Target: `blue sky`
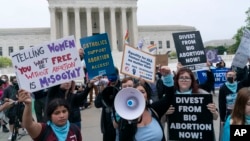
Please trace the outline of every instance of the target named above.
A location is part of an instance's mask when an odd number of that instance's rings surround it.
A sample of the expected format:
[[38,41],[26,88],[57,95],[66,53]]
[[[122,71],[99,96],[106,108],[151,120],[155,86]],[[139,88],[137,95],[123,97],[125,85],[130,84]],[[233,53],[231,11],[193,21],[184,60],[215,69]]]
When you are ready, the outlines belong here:
[[[237,31],[239,27],[246,25],[245,21],[246,17],[245,11],[250,7],[250,0],[182,0],[138,0],[138,7],[137,11],[138,21],[138,25],[182,25],[193,26],[200,31],[203,41],[215,40],[220,39],[227,39],[232,38]],[[0,10],[0,28],[12,28],[35,27],[50,27],[50,20],[47,0],[8,0],[6,1],[1,1]]]

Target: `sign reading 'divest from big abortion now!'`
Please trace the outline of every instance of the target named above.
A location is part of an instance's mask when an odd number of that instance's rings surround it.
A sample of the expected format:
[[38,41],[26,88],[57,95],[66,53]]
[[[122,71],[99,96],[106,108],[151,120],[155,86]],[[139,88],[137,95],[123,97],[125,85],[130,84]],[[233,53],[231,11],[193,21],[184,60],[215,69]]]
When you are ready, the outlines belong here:
[[155,80],[155,56],[150,55],[135,48],[126,45],[124,50],[123,53],[123,57],[121,71],[123,74],[133,76],[131,77],[141,78],[145,80],[150,82],[154,82]]
[[103,33],[103,34],[96,35],[88,37],[82,38],[80,40],[81,45],[84,50],[85,54],[84,53],[84,58],[86,65],[89,79],[91,79],[96,76],[101,75],[106,75],[108,76],[115,73],[115,69],[112,57],[111,52],[110,46],[107,33]]
[[175,109],[174,113],[168,116],[168,134],[169,140],[188,141],[200,140],[201,141],[213,141],[214,139],[213,122],[213,118],[212,114],[207,108],[207,104],[212,103],[212,95],[210,94],[175,94],[174,104],[172,105],[176,108]]
[[194,32],[189,32],[173,33],[173,37],[177,54],[178,60],[183,66],[188,68],[194,71],[204,69],[206,69],[206,63],[207,61],[205,52],[202,40],[199,31],[192,31]]
[[43,89],[79,78],[83,78],[84,76],[83,69],[81,65],[81,61],[76,47],[75,42],[74,36],[71,36],[60,39],[56,40],[56,41],[35,46],[31,48],[22,50],[18,52],[12,53],[9,55],[12,57],[12,61],[19,83],[20,88],[27,90],[31,92],[37,91]]

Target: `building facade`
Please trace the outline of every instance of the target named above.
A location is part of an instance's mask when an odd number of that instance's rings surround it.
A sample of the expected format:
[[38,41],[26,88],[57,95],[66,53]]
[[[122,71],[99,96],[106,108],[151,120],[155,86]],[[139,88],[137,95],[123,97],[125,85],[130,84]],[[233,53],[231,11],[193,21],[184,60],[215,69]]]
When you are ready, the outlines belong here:
[[143,41],[144,46],[142,50],[148,51],[146,47],[152,44],[156,44],[157,48],[156,54],[165,54],[166,52],[175,50],[172,33],[176,32],[193,31],[197,30],[194,27],[177,25],[172,26],[168,25],[162,26],[137,26],[137,0],[65,0],[48,0],[49,6],[51,27],[45,28],[0,29],[0,56],[9,56],[10,53],[29,47],[40,44],[71,35],[75,36],[78,48],[80,46],[79,39],[83,37],[90,36],[102,33],[107,33],[108,35],[112,52],[118,52],[119,54],[123,51],[124,37],[128,30],[129,44],[132,46],[137,47],[138,41]]

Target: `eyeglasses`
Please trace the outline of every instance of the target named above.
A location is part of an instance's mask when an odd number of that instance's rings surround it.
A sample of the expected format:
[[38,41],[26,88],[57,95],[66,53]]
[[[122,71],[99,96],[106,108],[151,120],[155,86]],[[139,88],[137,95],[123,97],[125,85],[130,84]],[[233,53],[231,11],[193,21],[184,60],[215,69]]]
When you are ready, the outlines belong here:
[[191,80],[191,78],[187,77],[179,77],[179,79],[177,80],[185,82],[190,82]]

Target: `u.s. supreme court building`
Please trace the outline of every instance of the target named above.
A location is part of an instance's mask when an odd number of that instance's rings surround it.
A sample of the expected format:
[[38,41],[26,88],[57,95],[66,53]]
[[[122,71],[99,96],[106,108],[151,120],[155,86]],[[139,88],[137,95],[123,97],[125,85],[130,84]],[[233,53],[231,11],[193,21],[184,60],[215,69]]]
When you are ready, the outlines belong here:
[[[147,47],[151,44],[157,44],[157,54],[165,54],[166,52],[175,50],[172,33],[176,32],[191,31],[197,30],[192,26],[174,25],[150,25],[145,26],[137,24],[137,0],[48,0],[49,5],[48,9],[50,12],[50,27],[40,28],[24,28],[4,29],[0,29],[0,56],[9,56],[10,53],[29,47],[71,35],[75,36],[78,48],[80,46],[79,39],[83,37],[90,36],[106,32],[108,35],[113,55],[119,55],[123,52],[124,37],[127,31],[129,35],[129,44],[132,46],[137,47],[138,41],[143,40],[144,44],[143,50],[147,51]],[[37,15],[38,19],[39,15]]]

